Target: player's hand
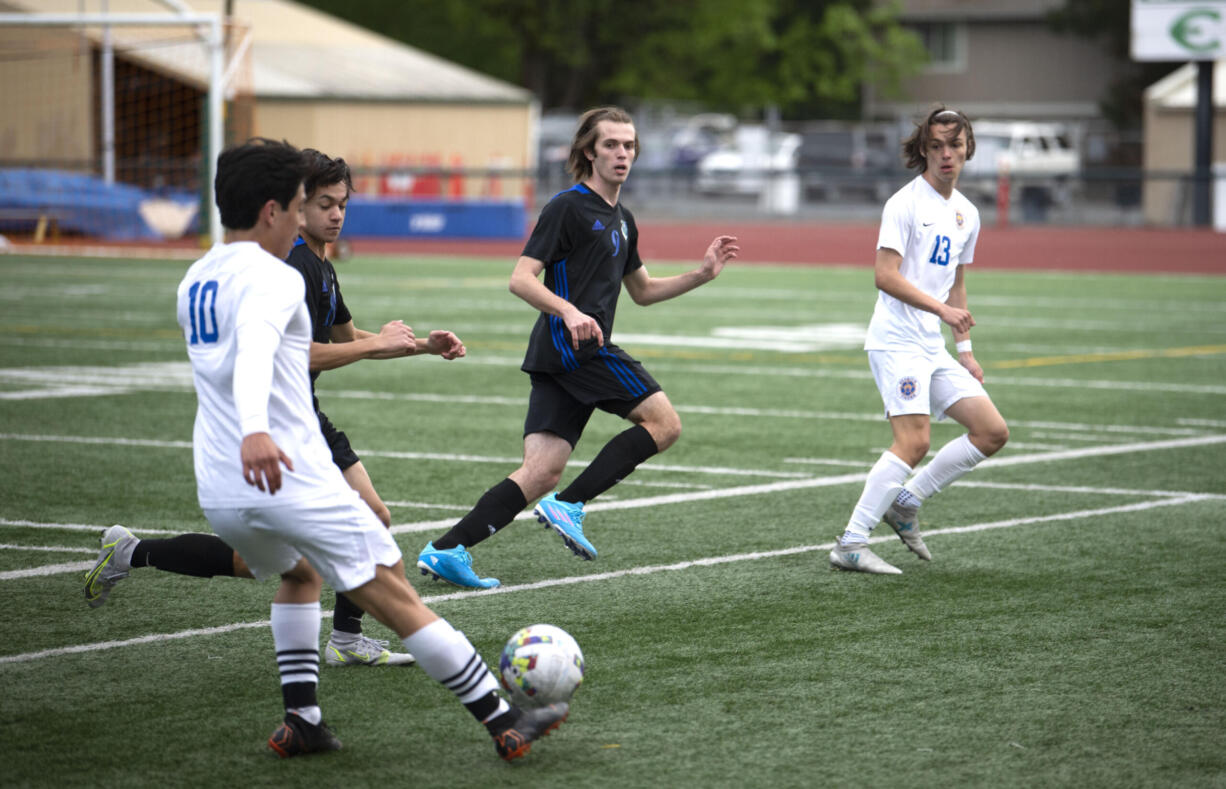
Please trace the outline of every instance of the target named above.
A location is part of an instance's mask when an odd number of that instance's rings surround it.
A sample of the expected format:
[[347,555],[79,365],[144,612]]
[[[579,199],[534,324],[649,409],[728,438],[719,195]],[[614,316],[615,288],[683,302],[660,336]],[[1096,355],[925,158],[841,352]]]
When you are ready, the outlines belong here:
[[701,269],[708,280],[713,279],[720,274],[725,264],[737,258],[740,249],[737,243],[737,238],[732,236],[719,236],[713,240],[706,251]]
[[268,433],[260,432],[245,436],[240,448],[240,454],[244,480],[250,485],[274,495],[282,487],[282,479],[280,465],[284,464],[287,470],[293,471],[292,461],[276,444]]
[[393,358],[401,356],[414,355],[417,351],[416,339],[411,327],[406,325],[400,319],[387,323],[382,327],[378,336],[379,349],[378,358]]
[[438,355],[447,360],[453,360],[466,355],[466,347],[453,332],[442,330],[434,330],[429,333],[424,349],[426,353]]
[[949,325],[956,331],[960,333],[966,333],[976,324],[971,314],[968,310],[956,307],[945,305],[944,309],[939,315],[943,321]]
[[580,343],[590,339],[596,339],[599,346],[604,346],[603,333],[599,324],[592,316],[584,314],[576,308],[572,308],[563,318],[567,329],[570,333],[573,349],[578,350]]
[[958,354],[959,361],[972,376],[982,384],[984,381],[984,374],[982,368],[975,359],[972,351],[966,351]]

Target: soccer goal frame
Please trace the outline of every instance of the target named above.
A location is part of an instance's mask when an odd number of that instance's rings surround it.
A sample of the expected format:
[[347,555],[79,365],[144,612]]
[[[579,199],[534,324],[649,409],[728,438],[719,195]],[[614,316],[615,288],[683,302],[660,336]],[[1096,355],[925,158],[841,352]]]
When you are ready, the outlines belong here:
[[113,129],[107,129],[108,102],[113,102],[114,83],[107,84],[108,79],[113,79],[113,53],[110,49],[109,29],[115,27],[163,27],[194,28],[201,43],[208,55],[209,69],[207,92],[207,120],[205,132],[207,147],[207,161],[203,163],[206,177],[208,229],[213,244],[222,240],[222,227],[215,197],[216,160],[224,141],[224,106],[226,81],[224,24],[220,14],[189,12],[157,14],[151,13],[36,13],[0,13],[0,26],[57,27],[94,27],[103,29],[102,79],[103,83],[103,176],[113,181],[114,173]]

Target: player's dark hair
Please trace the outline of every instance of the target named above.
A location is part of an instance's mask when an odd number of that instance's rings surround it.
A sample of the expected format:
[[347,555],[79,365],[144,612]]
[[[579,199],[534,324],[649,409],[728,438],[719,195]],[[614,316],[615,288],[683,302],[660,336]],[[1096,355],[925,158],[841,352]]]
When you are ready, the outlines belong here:
[[285,141],[277,141],[265,138],[252,138],[245,143],[226,149],[218,157],[215,181],[215,193],[222,225],[233,230],[248,230],[256,225],[261,209],[272,198],[284,209],[293,201],[306,174],[306,164],[299,150]]
[[932,124],[945,125],[953,125],[955,136],[964,129],[966,133],[966,142],[967,160],[972,159],[975,151],[975,141],[971,122],[963,112],[938,105],[927,116],[923,122],[917,124],[915,130],[902,144],[902,153],[906,166],[910,169],[915,169],[920,173],[926,172],[927,164],[925,153],[932,138],[931,128]]
[[338,183],[344,183],[351,194],[353,187],[351,169],[343,158],[338,157],[334,159],[315,149],[308,148],[302,151],[302,155],[307,164],[307,171],[304,181],[305,194],[308,200],[312,197],[316,190],[322,187],[328,187]]
[[[634,124],[630,114],[624,109],[614,106],[606,106],[587,111],[580,118],[572,143],[566,169],[578,184],[591,176],[593,170],[592,163],[585,155],[590,152],[594,154],[599,132],[598,125],[601,121]],[[641,150],[636,128],[635,141],[635,159],[639,158]]]

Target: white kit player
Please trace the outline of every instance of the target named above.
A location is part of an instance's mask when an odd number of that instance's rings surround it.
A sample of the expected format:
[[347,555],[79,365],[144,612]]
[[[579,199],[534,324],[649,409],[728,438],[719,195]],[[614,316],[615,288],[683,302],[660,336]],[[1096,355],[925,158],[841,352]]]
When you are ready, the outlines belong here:
[[199,401],[192,442],[200,505],[215,532],[242,557],[258,580],[280,574],[281,582],[272,603],[271,624],[286,711],[283,722],[269,739],[270,748],[283,757],[340,749],[340,743],[324,723],[316,695],[319,669],[320,593],[324,579],[397,634],[429,676],[447,686],[490,733],[500,756],[509,760],[526,754],[532,742],[560,725],[569,711],[565,703],[526,712],[511,706],[498,692],[498,683],[466,637],[424,605],[406,579],[400,550],[382,523],[345,480],[324,439],[312,403],[308,368],[312,331],[302,274],[284,262],[303,220],[305,160],[299,151],[286,143],[256,140],[224,151],[217,161],[216,194],[227,239],[190,267],[178,290],[178,321],[184,333]]
[[[980,226],[977,208],[954,187],[975,146],[971,123],[961,111],[935,108],[902,145],[906,164],[921,173],[889,199],[884,208],[875,257],[875,281],[879,294],[864,346],[893,431],[893,442],[872,468],[845,531],[828,557],[833,568],[895,575],[902,572],[868,548],[869,534],[883,518],[911,551],[926,561],[932,559],[918,529],[917,512],[923,501],[946,487],[1005,446],[1009,428],[982,386],[983,372],[973,354],[969,331],[976,324],[968,310],[963,266],[972,263]],[[931,418],[953,418],[969,431],[943,446],[926,466],[912,477],[912,472],[929,452]],[[940,324],[950,325],[956,346],[957,360],[946,349]]]

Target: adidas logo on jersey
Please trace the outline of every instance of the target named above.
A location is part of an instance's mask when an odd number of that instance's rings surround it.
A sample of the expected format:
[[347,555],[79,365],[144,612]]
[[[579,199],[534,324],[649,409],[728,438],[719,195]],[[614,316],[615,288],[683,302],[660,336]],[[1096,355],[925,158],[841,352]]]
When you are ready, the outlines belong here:
[[604,229],[605,227],[601,221],[598,218],[593,225],[592,228],[593,231],[599,231]]

